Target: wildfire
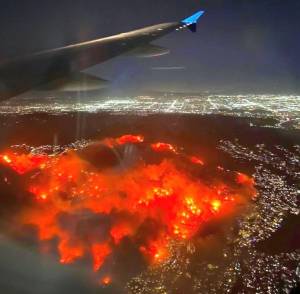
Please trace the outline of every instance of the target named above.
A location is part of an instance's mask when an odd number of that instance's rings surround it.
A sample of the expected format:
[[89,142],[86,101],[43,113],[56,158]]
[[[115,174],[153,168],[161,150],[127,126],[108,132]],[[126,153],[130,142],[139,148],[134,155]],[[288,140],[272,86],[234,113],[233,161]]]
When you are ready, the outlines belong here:
[[[117,171],[112,167],[100,171],[92,163],[83,159],[76,150],[69,148],[58,154],[47,154],[17,153],[9,150],[0,155],[0,162],[22,175],[35,170],[35,176],[29,178],[27,189],[33,196],[33,204],[22,211],[18,217],[21,225],[33,225],[37,228],[40,241],[55,245],[57,239],[57,248],[52,248],[58,252],[60,262],[64,264],[72,263],[85,258],[91,258],[93,262],[93,271],[99,271],[108,258],[125,237],[135,243],[139,251],[151,265],[159,264],[170,257],[169,246],[171,241],[183,241],[195,237],[200,228],[208,221],[226,214],[246,199],[250,199],[255,192],[253,179],[243,174],[239,174],[234,179],[238,184],[229,186],[220,179],[218,184],[209,185],[176,166],[176,158],[180,155],[175,146],[165,143],[146,144],[143,135],[126,135],[116,139],[105,139],[101,143],[111,148],[128,144],[138,144],[140,149],[149,146],[155,152],[171,152],[175,158],[162,159],[158,164],[150,164],[141,161],[124,171]],[[203,160],[195,156],[184,156],[188,162],[204,166]],[[107,276],[100,281],[105,286],[111,283],[111,278]],[[148,228],[150,220],[153,226]]]

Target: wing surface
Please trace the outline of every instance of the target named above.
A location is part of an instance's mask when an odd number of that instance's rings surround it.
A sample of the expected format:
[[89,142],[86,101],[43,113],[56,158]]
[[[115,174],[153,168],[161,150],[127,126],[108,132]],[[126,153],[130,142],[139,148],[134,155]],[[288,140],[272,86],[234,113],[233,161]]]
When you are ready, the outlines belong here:
[[195,32],[195,25],[204,12],[202,11],[195,14],[190,17],[178,22],[165,23],[151,26],[136,30],[86,42],[67,46],[41,52],[28,56],[17,58],[0,64],[0,101],[15,96],[31,89],[48,83],[57,80],[65,79],[85,69],[115,57],[131,51],[136,48],[149,45],[153,41],[173,31],[188,28]]

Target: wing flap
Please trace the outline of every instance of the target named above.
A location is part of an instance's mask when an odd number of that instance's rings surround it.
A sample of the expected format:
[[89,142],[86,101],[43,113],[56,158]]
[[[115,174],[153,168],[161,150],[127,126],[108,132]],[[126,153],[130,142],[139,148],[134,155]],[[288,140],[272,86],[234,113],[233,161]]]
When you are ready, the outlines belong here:
[[160,46],[149,44],[148,45],[139,47],[132,50],[127,53],[126,55],[131,56],[133,56],[141,58],[147,58],[156,57],[168,54],[170,53],[170,49],[166,48]]
[[63,78],[54,80],[46,84],[42,85],[37,89],[40,91],[53,91],[66,92],[89,91],[98,90],[108,87],[109,81],[100,78],[89,74],[79,72]]

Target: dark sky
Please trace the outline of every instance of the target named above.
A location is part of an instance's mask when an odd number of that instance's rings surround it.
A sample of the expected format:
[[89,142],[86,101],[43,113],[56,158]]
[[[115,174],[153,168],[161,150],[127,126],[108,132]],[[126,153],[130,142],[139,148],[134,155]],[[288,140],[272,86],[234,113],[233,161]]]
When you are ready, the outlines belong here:
[[[118,58],[98,66],[92,70],[100,76],[112,80],[115,88],[130,87],[134,89],[153,90],[196,91],[213,90],[228,92],[299,93],[300,63],[300,1],[296,0],[128,0],[62,0],[58,1],[2,0],[0,8],[0,59],[26,54],[36,51],[53,48],[81,41],[93,39],[157,23],[180,20],[200,9],[206,10],[206,15],[200,20],[198,34],[187,32],[174,33],[154,43],[171,48],[171,55],[153,59]],[[182,67],[185,69],[162,71],[151,69],[158,66],[169,67]]]

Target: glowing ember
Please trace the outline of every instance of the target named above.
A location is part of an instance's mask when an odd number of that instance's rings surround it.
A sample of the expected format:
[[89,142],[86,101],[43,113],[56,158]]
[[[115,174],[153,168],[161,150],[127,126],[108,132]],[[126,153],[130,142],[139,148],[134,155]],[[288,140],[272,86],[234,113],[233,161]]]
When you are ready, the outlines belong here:
[[237,181],[239,184],[250,185],[250,186],[254,184],[254,182],[253,178],[252,178],[245,174],[241,173],[238,172],[237,175]]
[[104,277],[100,280],[100,284],[104,286],[107,286],[111,284],[112,280],[110,276],[106,276]]
[[41,154],[37,155],[31,154],[21,154],[21,155],[11,152],[7,152],[5,153],[0,155],[0,163],[2,163],[8,166],[17,172],[17,173],[22,174],[26,173],[32,170],[37,168],[41,168],[45,167],[45,164],[48,160],[48,156],[46,155]]
[[217,212],[218,211],[220,210],[221,205],[221,201],[219,200],[213,200],[211,203],[213,210]]
[[190,157],[190,161],[195,164],[201,165],[205,165],[204,164],[203,160],[195,156],[191,156],[193,157]]
[[[204,224],[215,218],[225,216],[252,197],[255,192],[253,179],[243,174],[239,173],[230,186],[221,179],[216,180],[210,185],[176,166],[176,161],[179,149],[167,143],[149,144],[153,152],[171,152],[174,158],[162,159],[158,164],[148,164],[140,161],[126,170],[116,168],[115,164],[110,168],[100,169],[81,157],[87,147],[82,148],[79,153],[76,149],[67,149],[63,152],[51,155],[26,153],[18,154],[10,150],[0,155],[1,163],[11,168],[21,175],[35,170],[34,176],[27,179],[27,189],[33,196],[34,201],[31,206],[25,208],[17,218],[22,225],[33,225],[37,228],[39,241],[55,245],[57,239],[57,248],[52,248],[58,252],[60,263],[67,264],[84,259],[92,258],[94,271],[98,271],[122,241],[126,238],[135,244],[139,251],[150,264],[158,264],[170,258],[169,246],[171,241],[182,241],[195,237]],[[116,139],[107,139],[99,143],[111,148],[128,144],[137,144],[140,149],[147,148],[148,144],[138,144],[144,142],[143,136],[126,135]],[[183,156],[187,162],[203,166],[203,161],[197,157]],[[103,277],[101,284],[108,285],[111,281],[110,277]],[[155,224],[149,229],[149,223]]]
[[118,143],[122,145],[122,144],[133,143],[142,143],[144,141],[144,137],[142,136],[136,135],[138,136],[130,135],[125,135],[123,136],[118,139]]
[[9,164],[12,162],[12,161],[9,155],[5,154],[6,155],[2,155],[2,157],[3,161]]
[[147,247],[143,246],[140,247],[140,252],[147,258],[150,263],[154,265],[159,264],[164,261],[168,259],[170,255],[168,250],[167,241],[162,238],[158,241],[153,241],[149,243]]
[[175,147],[170,144],[166,143],[156,143],[151,145],[152,150],[156,151],[157,152],[171,152],[176,153],[176,151]]

